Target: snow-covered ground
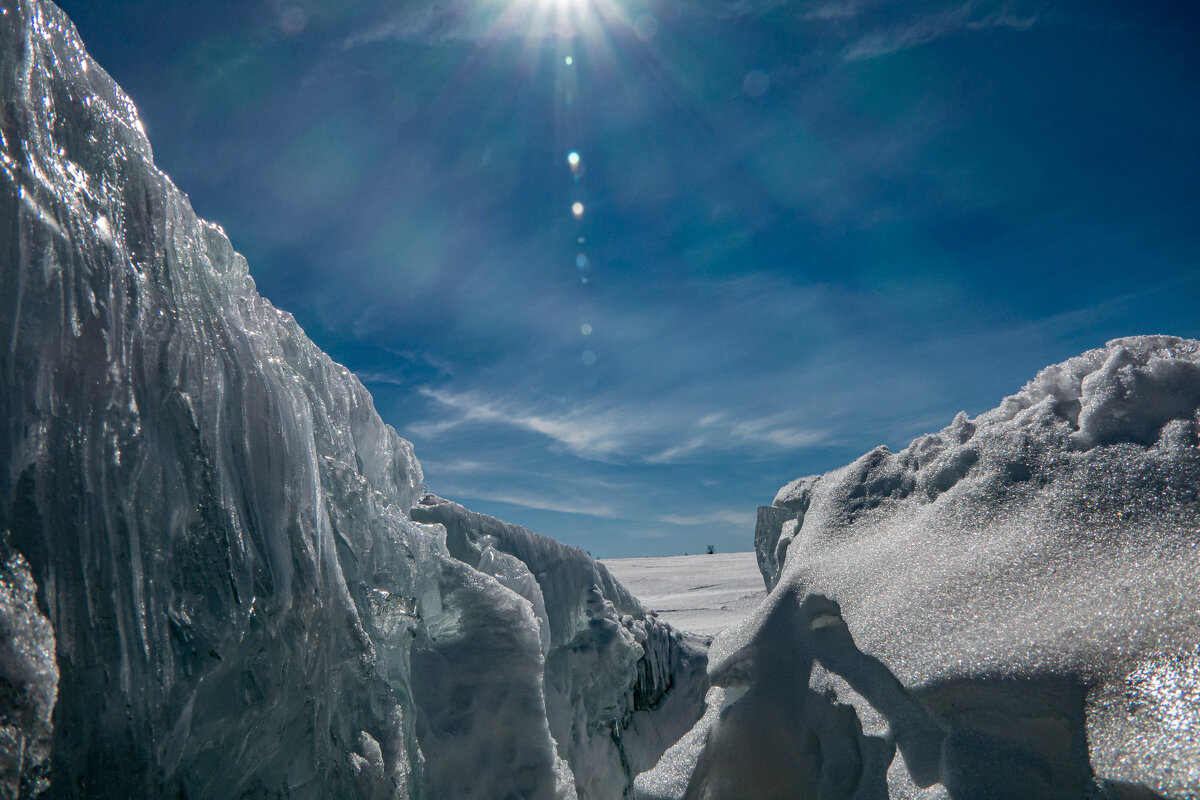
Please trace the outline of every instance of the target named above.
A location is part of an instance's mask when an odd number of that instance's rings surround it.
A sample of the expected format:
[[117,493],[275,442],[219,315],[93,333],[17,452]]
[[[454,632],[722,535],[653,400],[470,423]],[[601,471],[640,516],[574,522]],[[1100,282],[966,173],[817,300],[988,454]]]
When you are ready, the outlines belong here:
[[766,596],[763,579],[757,565],[754,552],[741,553],[605,560],[601,561],[621,583],[661,618],[680,629],[711,636],[745,618]]

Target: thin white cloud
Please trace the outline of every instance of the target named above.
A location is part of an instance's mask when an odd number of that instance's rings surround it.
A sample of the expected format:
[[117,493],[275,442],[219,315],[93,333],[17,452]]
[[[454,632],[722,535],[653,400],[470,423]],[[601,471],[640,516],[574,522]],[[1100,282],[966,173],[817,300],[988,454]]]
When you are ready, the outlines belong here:
[[742,527],[752,527],[755,523],[755,513],[739,509],[724,509],[705,513],[691,514],[668,514],[657,517],[656,521],[668,524],[684,526],[691,526],[713,524],[727,524]]
[[851,19],[859,15],[861,11],[860,3],[855,0],[846,0],[842,2],[833,2],[824,4],[804,15],[803,19],[827,21],[839,21]]
[[471,500],[500,503],[530,509],[583,515],[606,519],[616,519],[627,518],[613,506],[581,498],[563,498],[546,496],[523,491],[483,490],[476,488],[449,487],[441,490],[450,497]]
[[365,385],[381,385],[406,386],[410,384],[411,380],[406,378],[402,371],[359,371],[354,374]]
[[434,470],[444,473],[465,473],[476,474],[490,471],[492,467],[480,461],[465,459],[453,461],[431,461],[422,459],[422,467],[427,473]]
[[780,7],[787,5],[788,0],[732,0],[719,7],[721,16],[728,18],[761,16]]
[[974,22],[968,22],[966,26],[968,30],[979,30],[991,28],[1009,28],[1022,31],[1031,29],[1038,21],[1039,17],[1035,14],[1023,17],[1014,14],[1007,10],[1001,10],[980,21]]
[[735,420],[723,413],[706,413],[697,418],[677,409],[580,406],[564,412],[523,408],[515,403],[484,399],[476,392],[458,393],[425,387],[420,392],[454,414],[449,419],[412,423],[406,431],[421,439],[433,439],[450,430],[469,424],[493,424],[519,429],[544,436],[581,458],[605,462],[634,461],[650,464],[676,463],[690,456],[763,446],[783,450],[795,450],[827,443],[828,437],[824,430],[791,425],[783,414],[754,419]]
[[708,441],[701,437],[695,437],[682,444],[676,445],[646,457],[645,462],[652,464],[660,464],[671,463],[679,460],[684,456],[688,455],[704,448]]
[[440,43],[456,40],[469,40],[482,37],[487,30],[473,23],[463,3],[448,2],[439,6],[435,4],[419,5],[406,4],[387,19],[376,21],[346,38],[342,43],[345,49],[391,41],[418,43]]
[[458,427],[468,420],[464,419],[453,419],[436,422],[421,422],[409,424],[406,429],[406,433],[415,438],[427,439],[433,439],[449,430]]
[[1037,15],[1021,16],[1013,12],[1008,5],[996,11],[980,15],[977,10],[980,5],[979,0],[970,0],[964,4],[938,13],[927,15],[897,26],[874,30],[861,37],[849,48],[844,57],[846,61],[866,60],[913,48],[967,31],[978,31],[1000,28],[1027,30],[1037,23]]
[[410,431],[426,438],[432,438],[452,428],[468,423],[495,423],[543,435],[563,445],[572,452],[584,458],[606,460],[619,453],[628,451],[632,443],[647,427],[646,423],[636,421],[632,416],[614,411],[583,408],[557,414],[520,409],[499,401],[482,399],[477,393],[454,393],[426,387],[419,392],[458,414],[454,419],[431,423],[419,423],[409,426]]
[[609,463],[633,461],[648,464],[676,463],[709,454],[765,447],[780,450],[796,450],[829,442],[826,430],[795,425],[787,415],[778,414],[762,418],[736,419],[725,412],[689,413],[685,408],[649,406],[636,408],[626,406],[580,405],[567,410],[525,407],[515,402],[484,398],[477,392],[456,393],[426,386],[419,391],[451,414],[448,418],[416,422],[408,426],[407,433],[428,441],[456,428],[470,424],[499,425],[538,434],[582,458]]
[[781,424],[785,421],[780,415],[770,417],[733,423],[728,432],[734,437],[744,442],[751,443],[769,444],[782,449],[797,449],[822,444],[827,441],[827,433],[822,430],[797,427]]

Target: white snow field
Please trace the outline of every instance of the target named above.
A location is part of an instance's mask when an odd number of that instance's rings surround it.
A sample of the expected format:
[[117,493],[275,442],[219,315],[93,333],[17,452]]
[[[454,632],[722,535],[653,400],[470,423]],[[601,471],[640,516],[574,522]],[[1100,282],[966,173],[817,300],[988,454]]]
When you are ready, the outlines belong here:
[[756,542],[760,565],[774,591],[751,617],[717,637],[710,652],[711,706],[703,721],[637,784],[643,798],[1046,798],[1200,797],[1200,342],[1164,336],[1128,337],[1041,371],[1024,389],[973,420],[962,413],[940,432],[918,438],[897,454],[880,447],[840,470],[791,482],[759,515]]
[[601,561],[616,578],[639,599],[646,608],[679,629],[708,636],[712,636],[747,617],[767,596],[754,552],[622,559],[605,559]]
[[149,143],[131,101],[84,51],[72,23],[50,2],[18,0],[0,18],[0,474],[0,798],[344,798],[446,800],[611,800],[630,794],[632,780],[700,716],[706,684],[704,643],[653,618],[586,553],[424,495],[422,469],[409,444],[382,422],[361,382],[314,346],[291,318],[258,295],[247,267],[219,227],[196,218],[184,194],[153,164]]

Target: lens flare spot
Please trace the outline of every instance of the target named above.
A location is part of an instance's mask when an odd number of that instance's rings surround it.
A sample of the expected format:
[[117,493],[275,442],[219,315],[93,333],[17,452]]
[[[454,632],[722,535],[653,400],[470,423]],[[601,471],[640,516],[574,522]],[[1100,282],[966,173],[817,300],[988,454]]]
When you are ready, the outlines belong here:
[[650,15],[642,15],[634,22],[633,27],[636,35],[643,41],[649,41],[657,34],[659,26],[657,19]]
[[565,56],[564,62],[566,66],[572,66],[574,62],[573,56]]
[[280,26],[284,33],[290,35],[294,35],[303,31],[307,24],[307,14],[303,9],[297,6],[290,6],[283,11],[280,17]]
[[744,78],[742,87],[743,93],[750,97],[758,97],[767,92],[770,87],[770,78],[767,73],[757,70],[751,70]]
[[571,206],[572,213],[577,220],[583,217],[584,211],[584,207],[583,203],[577,201]]
[[585,269],[588,265],[589,261],[586,255],[582,253],[578,253],[576,257],[575,261],[577,268],[581,269]]
[[590,336],[593,332],[593,328],[591,324],[584,323],[580,328],[582,335],[586,336]]
[[578,152],[573,151],[568,154],[567,159],[568,163],[572,170],[577,169],[580,163],[581,158]]
[[596,354],[592,351],[588,350],[583,353],[581,359],[584,365],[590,366],[596,362]]

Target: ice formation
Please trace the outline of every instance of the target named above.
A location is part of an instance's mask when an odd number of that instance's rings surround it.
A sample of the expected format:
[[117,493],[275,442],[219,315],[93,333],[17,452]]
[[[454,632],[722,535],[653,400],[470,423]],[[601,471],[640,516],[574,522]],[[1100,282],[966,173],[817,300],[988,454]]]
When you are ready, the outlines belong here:
[[705,682],[703,649],[659,623],[585,554],[455,507],[432,506],[409,516],[425,489],[411,446],[380,420],[362,383],[320,351],[289,317],[257,294],[244,262],[218,227],[196,218],[185,196],[156,168],[134,106],[84,50],[70,21],[49,1],[21,0],[0,5],[0,398],[0,751],[0,796],[70,797],[566,798],[607,800],[629,794],[632,772],[646,766],[700,714]]
[[897,454],[880,447],[840,470],[791,482],[758,517],[755,548],[771,595],[746,623],[717,637],[709,657],[717,710],[637,783],[641,797],[1011,798],[1200,797],[1200,342],[1162,336],[1125,338],[1043,370],[1023,390],[974,420],[961,413],[941,432],[920,437]]
[[0,537],[0,797],[9,798],[34,796],[47,788],[52,725],[51,717],[56,701],[58,673],[55,661],[55,642],[52,628],[37,606],[35,584],[23,557],[9,547],[5,537]]
[[414,520],[444,525],[450,553],[528,599],[539,619],[542,645],[546,653],[545,702],[551,733],[572,769],[580,796],[616,799],[627,795],[631,776],[650,768],[667,747],[690,729],[703,705],[706,688],[707,641],[674,630],[645,615],[638,600],[611,578],[606,569],[579,550],[431,496],[411,512]]

